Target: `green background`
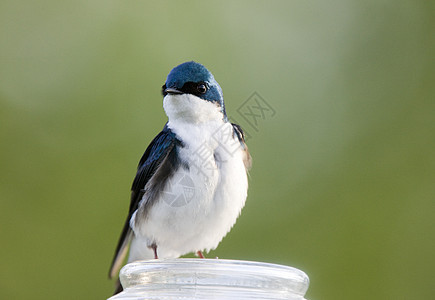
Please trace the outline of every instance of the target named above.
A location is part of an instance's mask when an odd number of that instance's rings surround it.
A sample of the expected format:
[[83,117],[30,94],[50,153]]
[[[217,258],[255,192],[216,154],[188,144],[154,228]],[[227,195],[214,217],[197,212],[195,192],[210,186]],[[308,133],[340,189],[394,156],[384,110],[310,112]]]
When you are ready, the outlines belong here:
[[[188,1],[22,1],[2,0],[0,4],[0,255],[0,299],[103,299],[111,294],[113,283],[107,279],[107,272],[129,204],[129,191],[137,163],[145,148],[166,122],[159,90],[171,68],[184,61],[197,60],[211,70],[224,91],[228,115],[236,119],[251,135],[248,142],[254,161],[247,204],[234,228],[209,257],[255,260],[290,265],[305,271],[311,277],[308,299],[429,299],[434,297],[435,209],[435,79],[434,6],[432,1]],[[260,120],[255,132],[236,110],[256,91],[277,113]]]

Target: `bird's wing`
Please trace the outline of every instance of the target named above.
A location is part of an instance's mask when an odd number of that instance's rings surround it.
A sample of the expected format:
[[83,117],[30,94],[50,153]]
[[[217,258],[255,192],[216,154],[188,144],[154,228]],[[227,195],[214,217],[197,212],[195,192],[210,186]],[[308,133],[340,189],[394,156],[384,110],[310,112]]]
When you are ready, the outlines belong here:
[[243,159],[245,167],[247,171],[251,168],[252,163],[252,159],[247,146],[245,142],[245,135],[242,129],[238,124],[232,123],[231,124],[233,128],[234,134],[238,139],[244,152],[244,157]]
[[[175,135],[166,125],[163,130],[155,137],[147,148],[139,163],[135,179],[134,179],[131,190],[131,200],[128,215],[121,234],[109,272],[109,278],[114,277],[118,272],[122,264],[127,253],[128,245],[131,239],[133,233],[130,224],[130,219],[139,206],[139,204],[145,192],[145,186],[156,173],[159,169],[167,168],[168,163],[164,163],[166,159],[170,164],[176,154],[176,146],[181,143],[175,136]],[[151,201],[154,199],[147,199],[147,201]]]

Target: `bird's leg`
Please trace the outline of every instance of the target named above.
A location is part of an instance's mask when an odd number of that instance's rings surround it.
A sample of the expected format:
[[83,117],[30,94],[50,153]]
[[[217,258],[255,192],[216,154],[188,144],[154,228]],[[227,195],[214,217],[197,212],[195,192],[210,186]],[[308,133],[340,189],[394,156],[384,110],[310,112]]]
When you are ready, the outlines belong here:
[[149,247],[153,249],[154,254],[154,258],[157,259],[158,259],[157,250],[157,245],[154,243]]
[[202,252],[203,251],[197,251],[197,255],[201,258],[204,259],[205,258]]

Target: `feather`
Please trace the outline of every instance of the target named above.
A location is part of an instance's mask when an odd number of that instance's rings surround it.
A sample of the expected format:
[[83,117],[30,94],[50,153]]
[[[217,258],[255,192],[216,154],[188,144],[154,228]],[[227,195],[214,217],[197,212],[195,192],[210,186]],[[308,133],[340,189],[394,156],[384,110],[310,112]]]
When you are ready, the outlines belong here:
[[[160,188],[170,176],[165,170],[172,170],[165,165],[170,163],[173,171],[178,163],[176,146],[183,145],[176,137],[174,133],[165,125],[162,131],[155,137],[147,148],[138,165],[137,173],[133,182],[131,190],[131,199],[129,211],[121,234],[109,272],[109,278],[113,278],[118,272],[126,256],[129,244],[133,235],[130,225],[130,221],[133,215],[137,211],[147,188],[153,192],[146,195],[152,195],[145,199],[145,210],[147,210],[157,197]],[[148,184],[155,174],[160,174],[159,180],[152,180],[156,183],[152,185]],[[165,176],[160,175],[165,172]],[[159,169],[164,169],[163,171]]]

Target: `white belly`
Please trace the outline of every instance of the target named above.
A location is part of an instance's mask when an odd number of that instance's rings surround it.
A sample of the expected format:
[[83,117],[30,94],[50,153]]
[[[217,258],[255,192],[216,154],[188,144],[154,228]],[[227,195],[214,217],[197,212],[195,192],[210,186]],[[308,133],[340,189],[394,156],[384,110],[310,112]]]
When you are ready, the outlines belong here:
[[179,157],[189,168],[180,167],[169,181],[164,190],[149,211],[147,219],[140,222],[133,229],[135,233],[135,239],[132,245],[132,250],[130,261],[143,258],[142,251],[152,243],[156,243],[158,252],[160,258],[177,257],[184,254],[201,250],[208,251],[215,248],[232,227],[245,203],[248,185],[246,172],[243,160],[243,152],[237,141],[231,136],[224,136],[232,131],[231,123],[213,122],[205,125],[168,124],[171,128],[184,143],[184,147],[179,149]]

